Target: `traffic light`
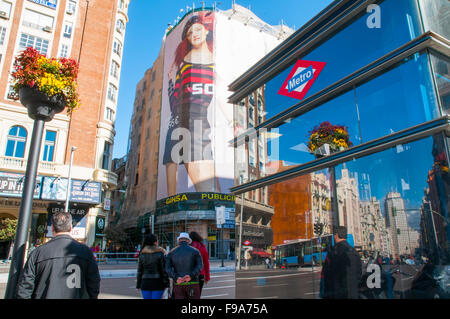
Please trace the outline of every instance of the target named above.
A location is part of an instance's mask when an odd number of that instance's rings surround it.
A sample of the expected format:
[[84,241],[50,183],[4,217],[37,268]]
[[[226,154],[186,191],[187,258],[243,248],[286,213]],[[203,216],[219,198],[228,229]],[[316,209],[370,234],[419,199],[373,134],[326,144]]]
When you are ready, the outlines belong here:
[[314,224],[314,232],[315,234],[319,234],[319,224]]
[[314,233],[320,235],[321,235],[323,230],[323,224],[321,223],[318,223],[314,224]]

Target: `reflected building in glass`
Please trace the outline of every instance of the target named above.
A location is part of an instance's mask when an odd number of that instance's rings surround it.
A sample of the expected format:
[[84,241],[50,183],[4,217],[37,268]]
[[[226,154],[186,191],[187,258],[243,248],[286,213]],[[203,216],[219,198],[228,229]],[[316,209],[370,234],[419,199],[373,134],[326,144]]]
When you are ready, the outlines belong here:
[[[231,142],[235,148],[235,185],[231,190],[236,196],[237,205],[243,199],[267,205],[267,214],[252,211],[246,203],[236,210],[236,252],[239,266],[236,275],[236,298],[320,298],[333,295],[329,277],[333,271],[335,248],[333,229],[337,226],[346,226],[348,244],[354,248],[361,260],[362,274],[358,294],[359,298],[449,298],[450,290],[449,156],[449,32],[447,15],[450,10],[449,1],[407,0],[403,1],[387,0],[374,2],[370,7],[359,1],[344,0],[333,2],[316,16],[228,86],[234,93],[228,98],[234,105],[235,138]],[[259,238],[263,252],[256,256],[244,244],[255,240],[247,230],[249,217],[266,216],[264,238]],[[373,274],[373,269],[378,269],[388,284],[375,292],[364,278]]]

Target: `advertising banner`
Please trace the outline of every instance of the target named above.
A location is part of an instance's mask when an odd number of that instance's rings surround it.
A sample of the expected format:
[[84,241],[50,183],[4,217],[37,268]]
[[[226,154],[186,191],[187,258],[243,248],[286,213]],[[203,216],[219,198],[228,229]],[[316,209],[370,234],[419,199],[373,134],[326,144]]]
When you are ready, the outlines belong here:
[[[0,196],[11,197],[22,197],[23,188],[24,184],[24,180],[25,176],[22,174],[11,173],[5,172],[0,172]],[[33,198],[39,198],[41,188],[42,176],[36,176],[36,184]]]
[[244,72],[278,44],[276,37],[260,32],[257,28],[245,26],[241,21],[235,21],[218,12],[204,9],[188,13],[165,37],[161,119],[157,200],[183,193],[202,192],[229,193],[229,188],[234,186],[234,148],[228,143],[233,137],[233,105],[227,102],[231,94],[227,86],[237,77]]
[[[73,238],[78,239],[85,239],[86,235],[86,231],[87,217],[89,209],[89,206],[83,205],[79,205],[75,206],[70,206],[69,211],[72,216],[72,226],[73,228],[71,234]],[[64,206],[50,204],[48,208],[47,231],[46,237],[53,238],[52,227],[52,215],[61,211],[64,211]]]
[[[70,201],[73,202],[96,204],[100,203],[101,189],[101,184],[98,182],[91,182],[80,180],[71,180],[71,192]],[[67,185],[68,179],[62,178],[48,177],[44,177],[43,182],[41,199],[46,200],[66,201],[66,195]]]

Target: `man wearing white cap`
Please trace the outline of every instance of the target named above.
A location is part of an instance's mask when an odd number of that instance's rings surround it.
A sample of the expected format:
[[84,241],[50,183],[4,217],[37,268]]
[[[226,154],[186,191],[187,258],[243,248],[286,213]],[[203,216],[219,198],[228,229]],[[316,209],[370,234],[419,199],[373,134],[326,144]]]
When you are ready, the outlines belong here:
[[192,241],[188,233],[182,232],[177,238],[178,246],[171,250],[167,257],[166,266],[166,271],[170,277],[174,280],[174,287],[173,291],[175,299],[199,299],[200,297],[199,278],[203,265],[200,252],[195,248],[189,245]]

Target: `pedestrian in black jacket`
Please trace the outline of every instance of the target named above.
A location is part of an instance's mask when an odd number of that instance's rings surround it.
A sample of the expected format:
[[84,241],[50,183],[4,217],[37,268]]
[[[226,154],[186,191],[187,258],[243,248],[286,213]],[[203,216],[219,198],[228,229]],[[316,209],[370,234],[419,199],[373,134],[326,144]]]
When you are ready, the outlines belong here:
[[199,276],[203,267],[202,257],[199,251],[195,248],[189,245],[192,241],[190,238],[188,233],[181,233],[177,239],[178,246],[171,250],[167,256],[166,265],[166,270],[170,278],[174,279],[174,286],[173,291],[175,299],[199,299],[200,297]]
[[52,230],[54,237],[51,241],[38,247],[31,252],[19,280],[17,292],[17,298],[22,299],[95,299],[98,297],[100,285],[100,277],[98,268],[91,250],[85,245],[78,242],[71,237],[70,233],[72,229],[72,218],[69,212],[60,212],[52,215]]
[[137,280],[136,288],[141,290],[142,295],[144,299],[161,299],[165,288],[169,288],[169,279],[165,269],[165,257],[166,251],[162,248],[158,246],[158,239],[156,235],[150,233],[144,240],[144,247],[140,254],[138,263]]
[[333,230],[334,242],[334,246],[328,254],[322,269],[323,285],[323,298],[332,299],[358,299],[359,284],[362,274],[362,265],[359,254],[357,252],[346,240],[347,236],[347,229],[343,226],[338,226]]

